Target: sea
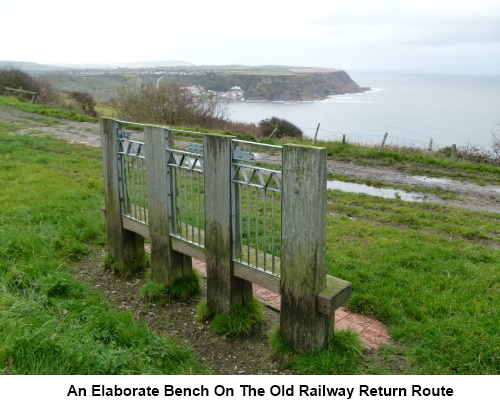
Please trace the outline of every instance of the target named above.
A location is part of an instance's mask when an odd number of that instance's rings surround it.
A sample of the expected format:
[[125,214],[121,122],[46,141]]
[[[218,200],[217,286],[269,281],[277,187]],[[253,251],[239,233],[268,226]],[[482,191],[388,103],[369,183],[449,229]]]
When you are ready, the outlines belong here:
[[364,87],[370,87],[370,91],[354,94],[335,95],[321,101],[287,102],[233,102],[228,105],[229,118],[234,121],[256,123],[263,119],[274,116],[288,120],[303,130],[307,137],[323,140],[340,140],[371,145],[381,144],[386,137],[385,145],[410,146],[437,149],[450,146],[454,144],[458,147],[477,147],[483,150],[490,150],[494,134],[500,139],[500,73],[480,75],[468,74],[435,74],[388,72],[355,72],[347,72],[355,82]]

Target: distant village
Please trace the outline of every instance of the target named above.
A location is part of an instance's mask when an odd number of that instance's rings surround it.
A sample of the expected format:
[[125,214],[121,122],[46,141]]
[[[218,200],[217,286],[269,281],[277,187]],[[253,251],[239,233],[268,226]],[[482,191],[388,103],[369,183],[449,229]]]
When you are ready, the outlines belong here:
[[[143,75],[152,75],[161,76],[159,80],[164,76],[206,76],[212,71],[195,71],[173,70],[153,70],[141,68],[111,68],[95,69],[87,69],[73,70],[66,73],[70,75],[81,76],[114,74],[118,71],[123,73]],[[199,96],[216,95],[221,99],[229,101],[245,101],[244,92],[240,86],[233,86],[227,91],[218,92],[211,90],[206,90],[202,85],[186,86],[194,95]]]
[[216,95],[220,99],[230,101],[244,101],[244,91],[238,86],[234,86],[230,88],[230,90],[222,92],[218,92],[211,90],[206,90],[203,86],[198,85],[194,86],[187,86],[186,88],[192,92],[196,96],[205,96]]

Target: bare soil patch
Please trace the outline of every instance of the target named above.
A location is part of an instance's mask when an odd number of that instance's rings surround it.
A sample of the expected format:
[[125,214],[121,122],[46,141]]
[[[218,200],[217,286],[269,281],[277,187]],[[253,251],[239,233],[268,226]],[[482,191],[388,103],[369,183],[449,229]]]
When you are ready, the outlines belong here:
[[203,278],[203,291],[201,295],[184,302],[172,301],[162,305],[152,304],[143,300],[140,295],[140,290],[146,280],[144,274],[139,274],[130,278],[123,278],[105,270],[102,266],[105,252],[96,250],[84,261],[77,263],[74,273],[77,278],[104,294],[117,310],[123,310],[132,312],[138,320],[143,321],[157,333],[173,338],[177,343],[186,345],[191,348],[194,354],[211,373],[218,375],[264,375],[291,374],[291,370],[287,369],[274,354],[269,345],[270,334],[279,323],[279,312],[269,308],[265,308],[266,322],[252,335],[235,339],[231,339],[219,336],[212,332],[209,325],[196,320],[196,311],[200,302],[206,295],[206,282]]

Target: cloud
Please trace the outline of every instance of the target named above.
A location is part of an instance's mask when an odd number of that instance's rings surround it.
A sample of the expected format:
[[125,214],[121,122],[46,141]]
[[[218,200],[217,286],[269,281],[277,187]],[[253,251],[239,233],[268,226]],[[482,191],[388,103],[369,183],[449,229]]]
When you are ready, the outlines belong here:
[[[135,4],[102,0],[87,0],[76,7],[63,0],[26,0],[1,7],[0,37],[9,39],[0,46],[0,59],[28,60],[43,63],[83,63],[178,59],[198,64],[292,64],[338,67],[360,64],[364,66],[407,65],[405,58],[430,66],[437,56],[454,55],[450,63],[456,64],[459,56],[467,60],[467,52],[473,52],[478,65],[485,62],[490,54],[489,62],[500,68],[500,62],[495,55],[500,55],[500,0],[453,1],[447,0],[311,0],[301,3],[294,3],[287,0],[255,0],[243,6],[233,0],[198,0],[159,3],[155,0],[143,0]],[[440,66],[446,62],[441,58]]]

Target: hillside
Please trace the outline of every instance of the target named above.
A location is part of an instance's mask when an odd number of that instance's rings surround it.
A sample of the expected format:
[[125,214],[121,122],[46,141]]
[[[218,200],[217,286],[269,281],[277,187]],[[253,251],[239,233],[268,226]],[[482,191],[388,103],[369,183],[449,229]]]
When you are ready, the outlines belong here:
[[119,68],[97,69],[73,69],[62,71],[40,71],[38,74],[51,81],[62,91],[86,91],[101,99],[111,99],[119,87],[133,85],[155,85],[160,80],[164,82],[175,81],[187,86],[201,86],[207,90],[219,92],[226,92],[236,85],[244,91],[244,100],[275,101],[304,101],[324,99],[331,95],[362,92],[369,89],[361,87],[351,79],[347,72],[342,70],[325,68],[311,68],[276,66],[262,66],[254,67],[234,65],[226,66],[178,66],[174,67],[164,66],[153,68]]
[[284,101],[304,101],[324,99],[331,95],[362,92],[368,89],[363,88],[353,81],[349,75],[343,70],[329,69],[325,70],[317,69],[295,68],[281,72],[251,71],[209,72],[204,75],[183,75],[178,77],[173,75],[165,76],[163,80],[176,80],[189,85],[199,85],[204,87],[208,90],[221,91],[226,91],[235,86],[240,87],[245,93],[245,100]]

